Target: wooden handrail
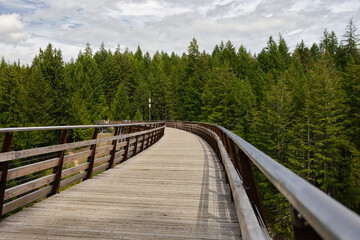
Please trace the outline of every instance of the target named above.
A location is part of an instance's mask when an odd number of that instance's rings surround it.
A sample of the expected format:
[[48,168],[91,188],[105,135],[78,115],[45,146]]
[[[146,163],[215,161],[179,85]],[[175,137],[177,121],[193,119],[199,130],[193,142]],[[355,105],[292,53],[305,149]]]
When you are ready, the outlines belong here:
[[261,202],[257,191],[255,179],[252,173],[251,166],[252,162],[272,183],[285,197],[291,203],[291,215],[294,228],[295,239],[358,239],[360,235],[360,217],[355,213],[341,204],[285,167],[268,156],[232,132],[222,127],[215,124],[196,122],[167,122],[167,126],[182,129],[196,133],[205,139],[214,149],[221,160],[223,157],[221,151],[213,144],[216,137],[208,135],[211,131],[216,134],[223,144],[227,154],[225,154],[236,161],[232,164],[238,173],[238,176],[246,190],[249,200],[253,205],[253,210],[258,216],[259,223],[265,230],[266,222],[263,216]]
[[[141,144],[140,150],[144,150],[160,139],[164,132],[165,126],[165,122],[150,122],[152,123],[100,125],[88,125],[83,128],[94,128],[94,135],[92,140],[83,141],[70,143],[66,143],[66,133],[71,129],[82,128],[80,126],[21,128],[0,129],[0,132],[6,132],[3,144],[3,150],[0,154],[1,175],[0,198],[0,220],[3,215],[8,213],[40,198],[52,195],[58,193],[60,189],[81,180],[85,180],[102,171],[108,169],[130,157],[134,156],[138,153],[137,148]],[[15,132],[27,131],[58,130],[62,130],[61,144],[36,148],[17,151],[10,151],[11,143],[9,139]],[[37,157],[37,155],[52,154],[48,158],[39,162],[29,164],[19,167],[8,169],[9,163],[20,159]],[[115,132],[114,136],[103,138],[97,138],[97,128],[115,128]],[[18,181],[19,183],[15,186],[6,188],[6,184],[10,182]],[[81,152],[72,153],[66,156],[66,151],[76,149]],[[124,134],[120,134],[120,128],[128,128],[128,133]],[[36,176],[23,183],[21,179],[34,175]],[[150,141],[150,134],[156,136],[153,141]],[[109,142],[105,147],[99,144]],[[59,153],[57,157],[52,156]],[[123,142],[124,138],[128,141]]]

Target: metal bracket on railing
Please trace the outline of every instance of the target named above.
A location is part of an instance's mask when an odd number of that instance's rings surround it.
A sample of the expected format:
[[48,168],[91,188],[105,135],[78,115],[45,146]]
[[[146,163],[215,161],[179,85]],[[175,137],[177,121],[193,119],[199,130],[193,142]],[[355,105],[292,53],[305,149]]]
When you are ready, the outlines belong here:
[[310,239],[308,240],[317,239],[322,239],[314,230],[308,223],[304,217],[291,205],[290,206],[290,213],[294,230],[294,235],[296,240],[303,239]]

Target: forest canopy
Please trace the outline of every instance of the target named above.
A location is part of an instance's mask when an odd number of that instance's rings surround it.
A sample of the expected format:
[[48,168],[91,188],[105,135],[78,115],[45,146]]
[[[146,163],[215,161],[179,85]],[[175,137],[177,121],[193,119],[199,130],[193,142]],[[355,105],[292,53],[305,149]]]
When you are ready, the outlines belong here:
[[[148,98],[150,91],[152,100],[151,119],[167,120],[203,121],[219,124],[234,132],[279,162],[358,213],[360,213],[360,62],[359,39],[356,26],[350,20],[345,33],[339,40],[335,33],[324,30],[321,42],[306,46],[302,40],[291,53],[282,35],[277,38],[269,37],[266,47],[259,54],[252,54],[243,46],[236,48],[230,41],[218,43],[212,53],[200,52],[196,39],[192,39],[186,52],[181,55],[156,52],[152,57],[148,52],[143,53],[140,47],[133,53],[127,49],[123,51],[119,47],[113,52],[105,48],[103,43],[95,54],[88,43],[75,60],[64,62],[61,51],[50,44],[36,56],[30,66],[7,62],[3,57],[0,64],[0,127],[92,124],[101,119],[119,120],[132,119],[139,120],[148,119]],[[276,238],[289,237],[291,226],[288,203],[262,175],[257,175],[259,186],[269,223]],[[85,138],[87,132],[75,134],[74,138]],[[32,143],[22,143],[15,146],[19,148]],[[46,141],[40,138],[35,141],[39,143]]]

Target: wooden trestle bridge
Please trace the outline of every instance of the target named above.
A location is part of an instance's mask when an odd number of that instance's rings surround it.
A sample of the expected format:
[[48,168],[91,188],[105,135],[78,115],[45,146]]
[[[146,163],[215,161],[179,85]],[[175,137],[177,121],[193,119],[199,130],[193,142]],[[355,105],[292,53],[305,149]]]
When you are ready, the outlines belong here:
[[[190,122],[145,122],[140,123],[105,125],[16,128],[0,129],[3,138],[0,159],[1,178],[0,187],[0,239],[270,239],[265,218],[252,167],[253,164],[269,179],[290,202],[295,239],[360,239],[360,217],[260,151],[236,135],[222,127],[214,124]],[[56,131],[61,139],[53,145],[14,151],[11,147],[13,142],[34,131]],[[80,130],[93,129],[93,139],[85,141],[68,142],[69,133]],[[108,134],[99,133],[106,128]]]

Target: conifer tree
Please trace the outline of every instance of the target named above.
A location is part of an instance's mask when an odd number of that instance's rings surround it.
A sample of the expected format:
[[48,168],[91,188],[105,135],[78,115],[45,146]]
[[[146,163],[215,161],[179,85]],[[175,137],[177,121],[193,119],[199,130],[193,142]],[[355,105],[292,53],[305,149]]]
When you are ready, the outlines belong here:
[[40,49],[40,53],[34,60],[32,66],[33,67],[39,66],[43,77],[46,82],[50,84],[53,98],[53,107],[51,112],[51,116],[54,122],[54,124],[59,125],[64,124],[69,122],[69,90],[65,80],[64,79],[64,65],[61,51],[56,49],[55,49],[50,43],[44,51]]
[[0,118],[0,123],[1,127],[18,127],[24,124],[22,122],[23,120],[21,115],[22,111],[20,97],[20,85],[19,72],[17,71],[17,67],[14,62],[14,65],[7,64],[3,57],[0,64],[0,113],[1,111]]
[[129,120],[130,114],[130,105],[126,89],[124,85],[121,83],[118,87],[115,97],[111,106],[110,113],[111,111],[111,119],[114,120]]
[[360,42],[359,35],[356,31],[357,31],[357,27],[355,26],[353,22],[353,18],[351,18],[348,25],[346,27],[346,32],[344,35],[345,39],[344,41],[345,43],[344,48],[346,56],[345,57],[346,60],[349,61],[354,58],[355,63],[360,64],[360,52],[358,48]]
[[306,162],[302,175],[312,183],[319,187],[329,194],[333,196],[341,183],[336,183],[340,169],[339,165],[342,161],[346,161],[342,155],[342,150],[348,143],[347,139],[344,133],[344,127],[343,123],[345,106],[343,93],[339,87],[339,75],[325,54],[323,55],[310,71],[308,80],[305,91],[305,105],[298,120],[297,129],[294,134],[297,132],[301,135],[294,138],[300,141],[296,144],[299,148],[300,158],[298,162]]
[[133,119],[135,121],[142,121],[143,119],[139,109],[137,109],[136,113]]

